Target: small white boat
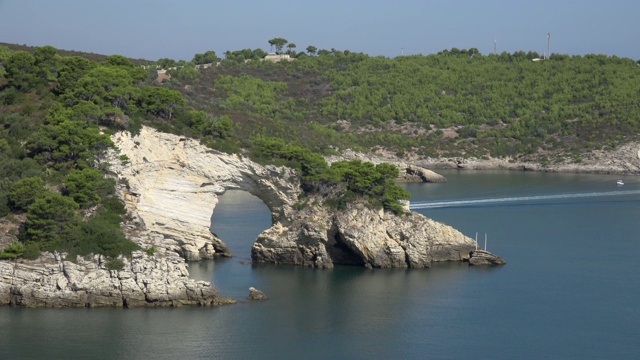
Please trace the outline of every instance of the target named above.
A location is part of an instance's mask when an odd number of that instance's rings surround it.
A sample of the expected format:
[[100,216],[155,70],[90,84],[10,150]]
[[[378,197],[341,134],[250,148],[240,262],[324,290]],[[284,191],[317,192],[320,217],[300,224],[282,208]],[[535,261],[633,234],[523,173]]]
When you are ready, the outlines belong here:
[[620,186],[624,185],[624,182],[621,180],[617,180],[617,182],[616,182],[618,186]]

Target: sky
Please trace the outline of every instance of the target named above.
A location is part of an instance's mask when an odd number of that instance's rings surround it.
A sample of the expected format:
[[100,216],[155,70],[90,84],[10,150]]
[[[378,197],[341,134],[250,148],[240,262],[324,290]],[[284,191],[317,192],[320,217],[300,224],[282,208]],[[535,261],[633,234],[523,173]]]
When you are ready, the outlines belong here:
[[640,7],[640,0],[385,0],[180,0],[0,0],[0,42],[38,46],[50,45],[57,48],[109,55],[120,54],[131,58],[189,60],[197,53],[213,50],[221,57],[224,52],[248,48],[270,50],[268,39],[281,37],[297,45],[296,51],[304,51],[309,44],[321,49],[334,49],[391,57],[416,54],[431,54],[450,48],[467,49],[474,47],[484,54],[496,52],[535,51],[543,55],[547,50],[547,34],[551,33],[549,43],[551,52],[573,55],[601,54],[640,59],[640,27],[637,23]]

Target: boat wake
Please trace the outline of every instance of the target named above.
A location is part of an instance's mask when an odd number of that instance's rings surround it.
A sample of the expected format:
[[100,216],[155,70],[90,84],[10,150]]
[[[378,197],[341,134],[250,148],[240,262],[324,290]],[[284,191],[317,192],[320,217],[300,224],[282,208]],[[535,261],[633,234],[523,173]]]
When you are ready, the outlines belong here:
[[636,195],[640,195],[640,190],[630,190],[628,191],[616,191],[600,192],[578,193],[531,196],[495,198],[481,199],[456,200],[440,201],[431,201],[411,203],[410,210],[450,207],[469,207],[483,205],[495,205],[505,203],[528,202],[571,199],[623,196]]

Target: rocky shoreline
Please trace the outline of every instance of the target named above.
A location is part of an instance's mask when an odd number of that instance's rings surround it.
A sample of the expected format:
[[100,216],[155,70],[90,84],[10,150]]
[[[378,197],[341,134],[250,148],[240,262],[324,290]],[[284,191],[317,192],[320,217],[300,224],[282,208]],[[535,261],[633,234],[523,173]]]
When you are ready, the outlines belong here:
[[636,175],[640,175],[640,142],[631,142],[612,150],[595,150],[589,153],[581,154],[579,161],[567,158],[561,161],[545,164],[533,162],[525,162],[507,158],[469,158],[455,157],[399,159],[395,157],[391,157],[359,153],[349,150],[345,151],[341,156],[332,156],[327,159],[331,162],[342,160],[349,160],[358,159],[375,163],[386,162],[395,164],[402,168],[407,168],[413,166],[432,170],[445,169],[474,170],[503,170],[578,173]]
[[531,171],[577,173],[608,174],[630,174],[635,175],[640,174],[640,142],[631,142],[613,150],[598,150],[588,153],[582,154],[579,161],[567,159],[549,164],[544,164],[529,162],[521,162],[510,159],[480,159],[476,158],[464,159],[460,158],[428,159],[416,161],[416,165],[434,169],[492,170],[516,170]]
[[[260,198],[272,213],[272,226],[259,236],[252,249],[252,259],[256,262],[284,263],[328,269],[337,263],[371,267],[428,267],[435,261],[469,261],[476,242],[452,228],[414,213],[404,218],[356,204],[337,214],[315,206],[300,207],[300,187],[290,179],[298,175],[289,168],[260,165],[240,156],[223,154],[205,147],[193,140],[144,128],[137,137],[123,131],[111,137],[119,149],[109,160],[118,178],[118,194],[125,202],[131,221],[125,225],[125,232],[144,250],[134,252],[131,258],[123,258],[124,267],[119,270],[109,270],[102,256],[69,260],[59,254],[46,254],[36,261],[0,261],[0,305],[60,307],[149,307],[195,305],[211,306],[236,302],[219,295],[210,283],[189,278],[187,261],[231,255],[223,242],[209,230],[211,216],[221,194],[228,190],[244,190]],[[443,182],[445,178],[428,169],[487,169],[622,174],[640,174],[640,144],[632,143],[610,152],[595,152],[584,156],[579,163],[567,161],[551,165],[513,162],[507,159],[442,159],[400,160],[347,152],[328,161],[359,159],[376,163],[385,161],[396,164],[402,171],[401,181],[420,181]],[[479,263],[501,263],[478,255]],[[123,154],[126,161],[118,161]]]
[[123,258],[124,265],[121,270],[108,270],[104,256],[97,255],[87,258],[78,257],[73,263],[60,254],[46,253],[35,261],[0,262],[0,305],[31,307],[156,307],[191,305],[211,306],[235,302],[220,296],[209,282],[194,280],[188,277],[187,264],[174,250],[162,251],[158,254],[149,255],[142,251],[135,251],[130,258]]

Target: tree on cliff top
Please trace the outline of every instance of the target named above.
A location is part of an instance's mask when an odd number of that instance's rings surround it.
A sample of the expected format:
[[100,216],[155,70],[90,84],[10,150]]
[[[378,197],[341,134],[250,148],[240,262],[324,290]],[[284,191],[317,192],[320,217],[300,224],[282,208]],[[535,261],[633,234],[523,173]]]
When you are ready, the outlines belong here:
[[397,167],[387,163],[375,164],[358,160],[334,162],[330,167],[321,155],[299,146],[287,144],[282,139],[257,139],[252,154],[255,161],[274,161],[278,164],[285,165],[298,170],[302,173],[301,180],[303,189],[310,194],[317,193],[328,196],[326,203],[331,206],[340,209],[344,208],[351,202],[359,198],[365,199],[369,204],[387,209],[399,215],[405,212],[401,201],[410,199],[410,193],[394,182],[400,174]]
[[271,46],[271,50],[273,50],[273,46],[277,47],[276,48],[276,53],[280,54],[285,45],[288,43],[288,40],[287,40],[283,38],[272,38],[274,39],[270,39],[268,42]]
[[193,59],[192,62],[197,65],[214,63],[220,60],[217,56],[215,52],[210,50],[202,54],[195,54]]
[[318,49],[316,48],[318,47],[312,46],[311,45],[307,47],[306,50],[309,55],[315,55]]
[[398,215],[403,214],[405,210],[401,201],[410,199],[410,193],[394,182],[400,174],[396,166],[386,163],[375,165],[369,162],[363,162],[360,160],[353,160],[351,161],[341,161],[333,163],[329,169],[326,177],[319,180],[334,183],[338,190],[337,194],[331,203],[339,209],[345,208],[354,198],[361,197],[368,201],[370,205],[380,207],[389,210]]

